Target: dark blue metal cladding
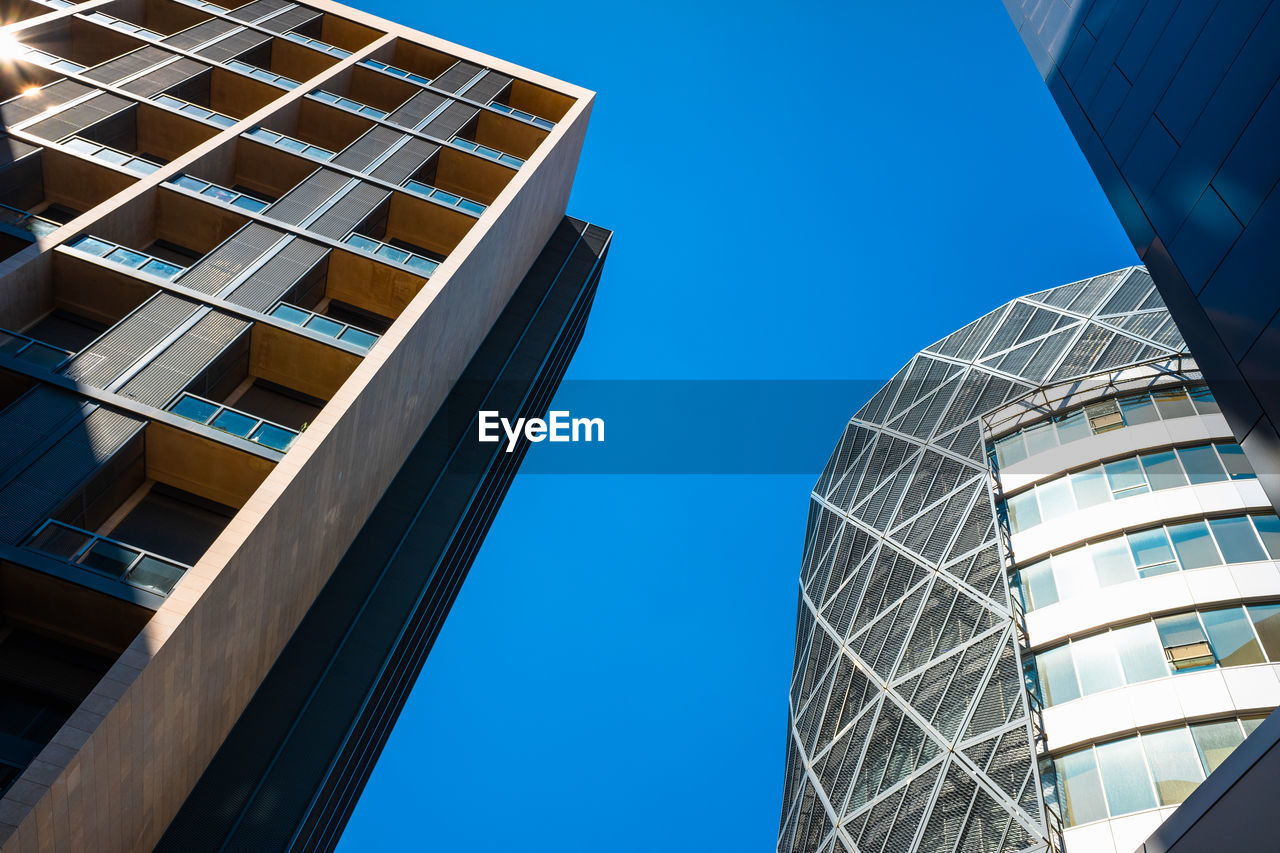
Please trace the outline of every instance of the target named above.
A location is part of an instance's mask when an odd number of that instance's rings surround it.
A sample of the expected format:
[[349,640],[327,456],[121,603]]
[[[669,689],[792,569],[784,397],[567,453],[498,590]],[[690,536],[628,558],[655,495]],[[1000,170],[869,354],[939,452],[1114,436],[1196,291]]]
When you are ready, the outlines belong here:
[[1071,0],[1005,0],[1006,6],[1059,107],[1214,390],[1273,502],[1280,504],[1280,300],[1274,272],[1280,267],[1280,166],[1280,3],[1275,0]]

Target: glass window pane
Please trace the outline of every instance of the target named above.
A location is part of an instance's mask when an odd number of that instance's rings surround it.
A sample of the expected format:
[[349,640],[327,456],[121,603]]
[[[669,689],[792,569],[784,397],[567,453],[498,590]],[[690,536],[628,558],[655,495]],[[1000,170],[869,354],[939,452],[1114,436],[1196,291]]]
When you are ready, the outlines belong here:
[[225,410],[212,421],[212,426],[241,437],[247,437],[252,431],[258,420],[241,413],[231,410]]
[[93,156],[106,162],[118,165],[128,162],[131,158],[129,155],[108,148],[103,148]]
[[119,264],[131,267],[138,267],[149,259],[146,255],[124,248],[118,248],[107,255],[107,259]]
[[226,202],[231,202],[238,197],[237,193],[215,185],[212,185],[203,191],[202,195]]
[[1273,661],[1280,661],[1280,604],[1250,605],[1247,610],[1268,657]]
[[467,199],[462,199],[458,205],[460,208],[467,211],[478,215],[484,213],[486,206],[478,202]]
[[376,241],[361,235],[353,233],[346,238],[344,242],[354,247],[362,250],[371,252],[375,251],[381,245]]
[[1152,422],[1159,419],[1149,394],[1142,393],[1120,398],[1119,402],[1126,424],[1131,426],[1139,424]]
[[1231,479],[1246,479],[1255,478],[1256,474],[1246,459],[1242,448],[1235,444],[1217,444],[1216,447],[1223,463]]
[[1226,562],[1235,563],[1265,560],[1266,556],[1256,535],[1248,517],[1212,519],[1209,523]]
[[196,179],[186,175],[180,175],[172,181],[175,185],[198,192],[207,186],[206,182]]
[[1113,817],[1156,807],[1156,803],[1144,755],[1137,738],[1129,738],[1096,747],[1097,759],[1110,813]]
[[175,414],[202,423],[206,423],[220,407],[212,403],[189,395],[184,395],[169,410]]
[[1035,495],[1035,490],[1031,489],[1021,494],[1008,499],[1007,504],[1011,530],[1016,533],[1039,524],[1041,520],[1038,504]]
[[260,212],[268,207],[266,202],[246,196],[241,195],[232,202],[233,206],[249,210],[252,212]]
[[443,190],[436,190],[430,194],[432,198],[449,204],[454,205],[461,201],[461,197]]
[[152,259],[141,267],[141,271],[168,279],[172,279],[179,275],[185,268],[167,262],[156,259]]
[[1086,407],[1085,411],[1092,430],[1095,434],[1099,434],[1121,428],[1125,426],[1118,404],[1115,400],[1107,400]]
[[350,327],[339,336],[340,340],[366,350],[370,348],[377,341],[378,336],[362,330]]
[[1168,676],[1170,672],[1164,654],[1162,644],[1154,623],[1144,622],[1112,632],[1113,641],[1122,666],[1126,682],[1131,684]]
[[1218,458],[1217,454],[1210,444],[1192,447],[1180,448],[1178,454],[1183,464],[1191,483],[1196,484],[1225,480],[1227,476]]
[[1145,477],[1137,457],[1108,462],[1104,467],[1110,487],[1114,495],[1118,498],[1149,491]]
[[408,259],[411,253],[389,245],[383,245],[377,250],[375,254],[396,263],[401,263]]
[[144,175],[148,175],[158,171],[160,165],[138,158],[132,158],[125,166],[130,170]]
[[233,126],[236,122],[236,120],[228,116],[215,113],[208,119],[213,123],[224,128]]
[[301,325],[311,317],[311,313],[287,304],[281,304],[271,311],[271,315],[290,323]]
[[184,572],[182,566],[147,555],[142,558],[125,579],[132,585],[167,596]]
[[1221,666],[1238,666],[1264,662],[1264,658],[1253,630],[1243,608],[1236,607],[1217,610],[1207,611],[1200,614],[1213,651]]
[[1153,393],[1155,404],[1162,418],[1167,419],[1189,416],[1196,414],[1185,389],[1179,388],[1171,390],[1159,391]]
[[1280,517],[1272,515],[1256,515],[1251,517],[1253,523],[1271,559],[1275,560],[1280,559]]
[[1254,732],[1261,723],[1265,721],[1266,717],[1248,717],[1239,719],[1244,730],[1244,734],[1246,738]]
[[1061,802],[1064,822],[1069,826],[1082,824],[1107,818],[1107,813],[1097,767],[1092,748],[1062,756],[1054,762],[1058,782],[1061,789]]
[[1128,543],[1124,537],[1118,537],[1092,546],[1090,550],[1100,585],[1108,586],[1136,579],[1137,575]]
[[1126,682],[1109,632],[1094,636],[1071,643],[1073,658],[1077,668],[1082,694],[1089,695],[1121,686]]
[[287,450],[297,434],[290,430],[270,424],[264,423],[251,436],[251,441],[282,451]]
[[73,559],[90,541],[91,536],[85,532],[55,523],[48,523],[27,543],[27,547],[43,553],[69,560]]
[[1055,581],[1060,597],[1065,600],[1089,594],[1097,590],[1099,586],[1097,574],[1087,548],[1078,548],[1053,556],[1051,560]]
[[405,263],[406,266],[418,273],[425,276],[430,276],[440,265],[436,262],[418,255],[411,255]]
[[1147,757],[1161,805],[1173,805],[1183,802],[1205,778],[1195,744],[1188,728],[1179,728],[1142,735],[1141,742]]
[[1190,727],[1206,774],[1212,773],[1243,741],[1243,734],[1239,723],[1234,720],[1196,725]]
[[1143,455],[1140,456],[1151,489],[1155,491],[1187,485],[1187,480],[1173,450]]
[[314,315],[305,325],[305,327],[328,337],[336,337],[342,330],[344,325],[321,315]]
[[68,353],[60,349],[38,342],[33,342],[30,346],[17,355],[18,359],[47,368],[52,369],[65,360]]
[[1067,515],[1075,511],[1076,507],[1071,486],[1070,479],[1064,477],[1036,487],[1042,520],[1047,521]]
[[1036,669],[1046,705],[1060,704],[1080,697],[1080,691],[1069,645],[1065,644],[1036,655]]
[[1127,537],[1134,561],[1140,575],[1146,577],[1177,570],[1173,553],[1163,527],[1131,534]]
[[1026,442],[1028,455],[1034,455],[1058,446],[1056,431],[1052,422],[1046,422],[1039,424],[1033,425],[1023,429],[1023,435]]
[[1189,387],[1188,391],[1197,413],[1202,415],[1209,414],[1218,413],[1220,408],[1207,386],[1203,385]]
[[79,560],[80,564],[94,569],[115,577],[120,577],[134,560],[138,558],[141,552],[107,540],[96,540]]
[[1155,620],[1155,624],[1166,652],[1166,658],[1175,670],[1182,671],[1210,666],[1214,665],[1214,658],[1198,617],[1195,613],[1170,616]]
[[1208,566],[1220,565],[1222,562],[1205,521],[1196,521],[1187,523],[1168,526],[1168,533],[1183,569],[1193,569]]
[[1097,467],[1071,475],[1071,482],[1077,505],[1081,509],[1107,502],[1113,498],[1101,466]]
[[1063,444],[1093,435],[1084,412],[1081,408],[1060,418],[1056,421],[1057,425],[1058,441]]
[[1029,610],[1047,606],[1056,603],[1059,599],[1049,560],[1042,560],[1020,570],[1019,574],[1022,586],[1028,599],[1026,603]]
[[71,247],[90,254],[101,257],[106,255],[114,248],[114,244],[94,238],[88,236],[84,236],[71,243]]

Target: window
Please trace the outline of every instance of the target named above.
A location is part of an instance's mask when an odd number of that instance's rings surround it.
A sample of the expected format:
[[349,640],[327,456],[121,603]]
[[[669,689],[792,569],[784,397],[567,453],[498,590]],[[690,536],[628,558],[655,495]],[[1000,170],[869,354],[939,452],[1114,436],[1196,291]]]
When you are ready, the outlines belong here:
[[1039,507],[1036,499],[1035,490],[1028,491],[1007,500],[1011,530],[1017,532],[1038,525],[1041,521]]
[[1280,604],[1268,604],[1264,605],[1252,605],[1247,608],[1247,612],[1260,639],[1263,647],[1268,657],[1273,660],[1280,660]]
[[1256,475],[1246,459],[1242,448],[1235,444],[1214,444],[1231,479],[1249,479],[1256,478]]
[[1170,419],[1195,415],[1195,410],[1185,388],[1178,388],[1154,392],[1152,395],[1156,408],[1162,419]]
[[1174,560],[1174,555],[1163,527],[1155,529],[1129,535],[1128,539],[1134,562],[1141,577],[1148,577],[1178,570]]
[[1226,474],[1216,452],[1210,444],[1196,447],[1183,448],[1178,451],[1191,484],[1197,484],[1225,480]]
[[1101,466],[1093,468],[1071,475],[1071,482],[1077,504],[1082,509],[1111,501],[1111,492]]
[[1166,659],[1172,668],[1177,671],[1205,668],[1214,665],[1214,656],[1198,617],[1195,613],[1164,617],[1154,621],[1164,647]]
[[1109,811],[1113,815],[1126,814],[1155,807],[1156,803],[1153,789],[1144,754],[1137,737],[1096,746],[1097,760],[1105,791]]
[[1247,562],[1263,560],[1266,556],[1256,535],[1248,517],[1212,519],[1209,523],[1227,561],[1231,563]]
[[1154,623],[1144,622],[1139,624],[1116,630],[1111,632],[1118,657],[1121,663],[1126,683],[1133,684],[1168,676],[1169,669],[1163,653],[1163,647]]
[[1124,685],[1125,681],[1113,641],[1112,632],[1105,632],[1094,636],[1071,643],[1073,659],[1076,665],[1082,694],[1087,695],[1100,692]]
[[1212,773],[1243,741],[1243,734],[1237,721],[1232,720],[1223,722],[1203,724],[1190,727],[1199,754],[1207,773]]
[[1173,805],[1183,802],[1206,777],[1189,729],[1178,728],[1142,735],[1140,739],[1150,766],[1161,805]]
[[1168,533],[1177,554],[1178,560],[1184,570],[1222,564],[1208,527],[1204,521],[1197,521],[1183,524],[1169,526]]
[[1085,410],[1090,427],[1094,435],[1125,427],[1125,422],[1118,403],[1114,399],[1087,406]]
[[1151,395],[1145,393],[1121,397],[1119,402],[1126,425],[1135,425],[1152,422],[1159,420]]
[[1213,654],[1223,667],[1266,662],[1250,622],[1243,608],[1235,607],[1201,613],[1203,624],[1208,635]]
[[1141,494],[1150,490],[1138,459],[1135,457],[1108,463],[1103,467],[1113,494],[1117,498],[1124,497],[1134,494]]
[[1149,454],[1143,454],[1140,458],[1148,481],[1152,490],[1157,491],[1187,485],[1187,480],[1174,450]]
[[1071,646],[1067,644],[1044,652],[1036,656],[1036,667],[1040,682],[1044,692],[1044,703],[1049,706],[1059,704],[1079,698],[1081,694],[1071,653]]
[[[1186,522],[1111,537],[1098,542],[1058,553],[1033,565],[1022,568],[1015,581],[1023,588],[1025,606],[1031,610],[1087,593],[1095,589],[1168,572],[1263,560],[1280,556],[1280,519],[1273,515],[1243,515],[1234,517]],[[1093,575],[1079,566],[1082,559],[1092,562]]]
[[1068,825],[1076,825],[1104,819],[1108,816],[1099,773],[1092,749],[1087,749],[1063,756],[1055,761],[1056,774],[1061,790],[1061,802],[1064,822]]
[[1076,506],[1071,485],[1069,478],[1061,478],[1036,488],[1036,493],[1039,500],[1042,521],[1047,521],[1068,515],[1076,510]]

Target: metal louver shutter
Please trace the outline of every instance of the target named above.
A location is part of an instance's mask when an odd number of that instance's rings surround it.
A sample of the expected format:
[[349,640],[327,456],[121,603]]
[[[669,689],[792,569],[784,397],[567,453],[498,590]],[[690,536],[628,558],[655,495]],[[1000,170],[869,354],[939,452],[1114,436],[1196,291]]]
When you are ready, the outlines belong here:
[[378,125],[369,130],[346,148],[334,159],[333,163],[361,172],[371,163],[406,136],[386,126]]
[[26,132],[39,137],[53,141],[57,141],[95,124],[109,116],[134,106],[133,102],[109,93],[102,93],[96,96],[25,128]]
[[184,57],[177,61],[162,66],[121,86],[124,90],[144,97],[148,97],[172,89],[201,74],[210,70],[208,66],[191,59]]
[[319,217],[309,228],[316,233],[335,239],[341,239],[363,221],[389,196],[390,192],[369,184],[361,183],[349,192],[331,208]]
[[370,173],[380,179],[399,185],[416,172],[439,150],[439,146],[425,140],[412,138]]
[[264,211],[264,215],[289,224],[298,225],[351,182],[351,178],[341,173],[322,168],[311,174],[296,187]]
[[325,247],[300,239],[294,239],[282,249],[227,297],[230,302],[255,310],[264,311],[281,298],[304,276],[324,260],[329,252]]
[[226,349],[238,336],[246,331],[252,324],[248,321],[214,310],[202,318],[161,352],[136,375],[120,388],[119,393],[149,405],[162,406],[184,388]]
[[184,50],[188,50],[238,28],[237,24],[218,18],[195,25],[163,40],[161,44]]
[[272,229],[255,222],[247,225],[227,239],[183,274],[182,285],[209,295],[219,293],[248,267],[264,255],[269,249],[286,236],[283,232]]
[[499,72],[489,70],[472,84],[461,90],[460,94],[472,100],[487,104],[500,92],[510,84],[513,78]]
[[407,101],[388,116],[388,121],[408,128],[415,128],[429,115],[446,102],[446,98],[430,91],[422,90],[414,95]]
[[482,66],[463,60],[459,60],[433,81],[433,86],[437,89],[448,92],[456,92],[468,83],[482,70]]

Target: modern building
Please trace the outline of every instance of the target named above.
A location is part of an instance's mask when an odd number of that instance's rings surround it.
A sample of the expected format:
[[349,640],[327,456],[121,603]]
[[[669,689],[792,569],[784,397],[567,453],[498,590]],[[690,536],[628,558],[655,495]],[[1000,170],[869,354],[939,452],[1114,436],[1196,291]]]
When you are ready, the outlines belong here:
[[1132,0],[1005,0],[1005,5],[1058,106],[1177,323],[1275,506],[1280,506],[1280,293],[1273,273],[1280,265],[1280,159],[1274,147],[1280,128],[1280,2],[1148,2]]
[[803,560],[779,850],[820,853],[962,853],[1033,850],[1078,853],[1131,853],[1280,702],[1280,523],[1145,269],[1133,268],[1032,294],[1002,306],[919,353],[853,416],[813,491]]
[[475,440],[478,409],[525,417],[545,410],[583,331],[611,234],[564,215],[593,93],[331,2],[162,0],[11,0],[0,31],[0,436],[0,850],[329,850],[335,843],[524,453]]

